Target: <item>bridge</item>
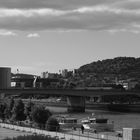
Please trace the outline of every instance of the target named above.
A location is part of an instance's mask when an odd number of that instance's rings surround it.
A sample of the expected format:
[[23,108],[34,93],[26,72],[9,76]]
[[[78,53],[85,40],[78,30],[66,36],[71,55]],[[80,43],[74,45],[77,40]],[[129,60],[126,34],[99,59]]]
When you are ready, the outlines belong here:
[[5,93],[5,95],[59,95],[70,96],[74,96],[91,97],[99,96],[110,95],[128,95],[132,94],[139,95],[140,97],[140,91],[133,91],[117,90],[96,90],[80,89],[50,89],[34,88],[30,88],[24,89],[18,88],[20,89],[16,88],[10,88],[8,89],[0,89],[0,93]]
[[5,96],[20,95],[20,96],[25,95],[30,96],[43,95],[60,96],[67,96],[68,111],[71,112],[84,112],[85,110],[85,98],[88,97],[98,97],[100,98],[104,96],[108,96],[125,95],[135,95],[140,96],[140,90],[139,92],[129,91],[111,90],[98,90],[74,89],[39,89],[35,88],[23,89],[10,88],[8,89],[0,89],[0,94],[2,95],[4,94]]

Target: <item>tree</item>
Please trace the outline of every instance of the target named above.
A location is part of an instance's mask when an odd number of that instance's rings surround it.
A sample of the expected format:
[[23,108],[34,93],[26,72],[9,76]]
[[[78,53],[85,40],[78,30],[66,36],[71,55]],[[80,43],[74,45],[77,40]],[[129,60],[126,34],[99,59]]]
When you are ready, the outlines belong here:
[[4,112],[6,108],[6,104],[0,104],[0,119],[5,120],[5,116]]
[[46,108],[42,106],[34,106],[31,112],[31,116],[33,121],[36,123],[37,123],[40,128],[43,127],[41,128],[45,128],[45,124],[48,119],[52,114],[51,113],[48,109],[44,109]]
[[49,118],[46,124],[46,129],[50,131],[59,131],[60,127],[58,120],[54,117],[49,117]]
[[26,119],[26,117],[24,113],[24,102],[23,104],[22,100],[17,100],[14,105],[12,112],[13,113],[12,118],[14,120],[18,121],[22,121]]
[[9,100],[7,100],[6,107],[5,112],[4,110],[5,117],[6,119],[10,119],[12,116],[12,110],[14,106],[14,99],[12,98]]
[[31,112],[34,106],[34,103],[30,102],[28,102],[25,106],[25,108],[24,112],[28,120],[29,118],[30,122],[32,120],[31,116]]

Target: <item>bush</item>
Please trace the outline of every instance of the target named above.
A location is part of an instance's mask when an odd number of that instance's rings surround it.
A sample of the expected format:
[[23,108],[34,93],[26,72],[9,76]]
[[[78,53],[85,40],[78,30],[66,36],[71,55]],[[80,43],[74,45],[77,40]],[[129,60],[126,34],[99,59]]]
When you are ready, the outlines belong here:
[[50,117],[47,122],[46,125],[46,129],[50,131],[59,131],[60,127],[59,123],[57,119],[53,117]]

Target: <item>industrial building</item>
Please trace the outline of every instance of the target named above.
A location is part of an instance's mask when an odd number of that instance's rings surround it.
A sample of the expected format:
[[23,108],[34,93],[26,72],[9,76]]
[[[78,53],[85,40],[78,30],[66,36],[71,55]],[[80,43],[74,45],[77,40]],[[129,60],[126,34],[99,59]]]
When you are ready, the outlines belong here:
[[0,89],[7,89],[11,87],[11,68],[7,67],[0,67]]

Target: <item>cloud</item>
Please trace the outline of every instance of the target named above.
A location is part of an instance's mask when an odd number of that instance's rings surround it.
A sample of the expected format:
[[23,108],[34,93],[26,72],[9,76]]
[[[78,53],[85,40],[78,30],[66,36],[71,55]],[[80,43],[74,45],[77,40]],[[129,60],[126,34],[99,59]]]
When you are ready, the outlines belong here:
[[16,36],[17,34],[13,32],[10,31],[0,30],[0,36]]
[[32,34],[28,34],[27,37],[30,38],[35,38],[40,37],[40,35],[36,33],[30,33]]
[[118,1],[115,3],[111,5],[114,6],[114,7],[123,9],[134,10],[140,9],[140,1],[138,0],[127,0],[123,1]]
[[[46,0],[41,0],[40,3],[36,0],[34,2],[32,6],[30,4],[34,0],[28,0],[23,1],[19,0],[7,0],[7,3],[2,0],[0,3],[1,6],[0,11],[0,29],[12,30],[32,32],[45,31],[69,31],[78,30],[83,31],[81,30],[106,31],[126,31],[138,33],[140,30],[139,25],[140,27],[140,1],[136,0],[105,0],[107,1],[101,0],[87,0],[86,2],[82,0],[73,0],[70,2],[67,0],[57,0],[51,1],[53,0],[44,1]],[[37,33],[27,35],[27,37],[40,37]],[[29,4],[26,8],[25,1]],[[10,2],[12,6],[14,7],[10,6]],[[23,8],[21,5],[22,2]]]
[[[70,10],[75,9],[79,7],[89,6],[93,5],[93,6],[101,4],[109,4],[115,2],[116,0],[4,0],[0,0],[0,6],[1,8],[16,9],[37,9],[48,8],[60,10]],[[123,0],[118,0],[116,1],[125,1]]]

